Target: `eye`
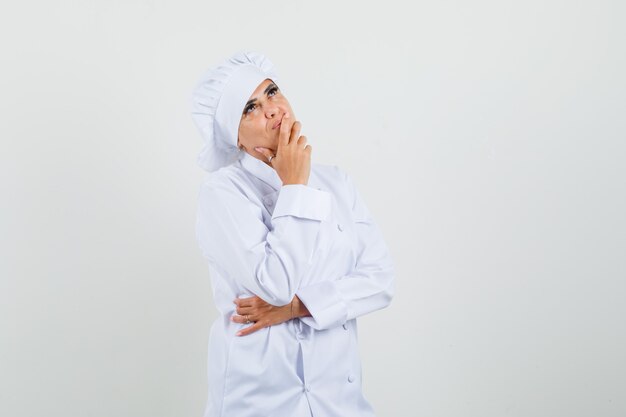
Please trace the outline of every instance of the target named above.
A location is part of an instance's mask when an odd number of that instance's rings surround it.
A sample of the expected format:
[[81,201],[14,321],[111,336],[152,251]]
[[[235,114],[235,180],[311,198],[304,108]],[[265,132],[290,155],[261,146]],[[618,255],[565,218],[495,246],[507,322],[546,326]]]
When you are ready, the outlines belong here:
[[[256,104],[251,104],[244,108],[243,114],[246,115],[253,111],[256,108]],[[277,86],[273,86],[270,90],[269,89],[266,96],[271,97],[277,94],[279,90]]]
[[251,104],[247,106],[244,110],[244,114],[247,114],[251,112],[256,106],[255,104]]

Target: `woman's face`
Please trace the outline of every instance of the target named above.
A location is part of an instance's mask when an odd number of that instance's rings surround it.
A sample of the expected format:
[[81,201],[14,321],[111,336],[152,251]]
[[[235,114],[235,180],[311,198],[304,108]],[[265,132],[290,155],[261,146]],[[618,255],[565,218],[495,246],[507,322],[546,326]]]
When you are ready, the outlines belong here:
[[282,94],[277,85],[270,79],[265,79],[253,92],[244,108],[239,127],[238,136],[238,146],[242,146],[246,152],[260,160],[265,161],[266,157],[262,154],[254,149],[256,147],[264,147],[271,150],[274,155],[276,154],[280,130],[279,125],[285,113],[289,113],[292,120],[296,120],[287,98]]

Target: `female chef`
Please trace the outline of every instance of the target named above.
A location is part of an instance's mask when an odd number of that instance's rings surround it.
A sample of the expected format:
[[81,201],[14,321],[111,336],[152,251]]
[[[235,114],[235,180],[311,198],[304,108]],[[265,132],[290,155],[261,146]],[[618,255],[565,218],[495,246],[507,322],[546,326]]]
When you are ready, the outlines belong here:
[[211,327],[208,350],[209,392],[204,417],[373,417],[375,412],[362,394],[361,365],[357,342],[357,318],[388,306],[394,294],[394,269],[386,244],[350,177],[336,166],[311,163],[312,148],[300,133],[301,125],[280,88],[271,62],[260,53],[247,52],[237,54],[204,74],[194,91],[192,102],[194,120],[204,140],[204,146],[196,162],[209,173],[199,190],[196,234],[203,256],[207,259],[215,303],[221,314]]

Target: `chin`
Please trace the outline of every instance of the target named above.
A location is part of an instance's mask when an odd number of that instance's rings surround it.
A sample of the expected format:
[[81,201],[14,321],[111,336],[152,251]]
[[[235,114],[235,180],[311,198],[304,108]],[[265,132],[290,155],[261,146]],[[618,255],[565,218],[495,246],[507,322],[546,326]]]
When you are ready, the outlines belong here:
[[278,147],[278,143],[276,142],[269,144],[266,147],[271,150],[275,154]]

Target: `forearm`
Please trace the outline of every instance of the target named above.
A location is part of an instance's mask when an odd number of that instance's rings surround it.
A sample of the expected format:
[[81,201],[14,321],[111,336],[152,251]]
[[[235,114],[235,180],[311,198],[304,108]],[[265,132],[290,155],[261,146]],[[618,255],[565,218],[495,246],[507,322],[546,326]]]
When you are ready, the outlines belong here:
[[324,281],[300,288],[297,293],[300,303],[306,306],[309,314],[301,318],[304,323],[315,329],[320,330],[331,328],[343,324],[347,321],[378,310],[387,307],[390,303],[394,293],[394,280],[395,272],[389,257],[387,260],[380,259],[376,261],[376,267],[372,268],[364,264],[363,269],[358,269],[338,280]]
[[255,296],[243,298],[237,298],[233,301],[236,306],[236,314],[230,317],[232,322],[245,324],[254,323],[253,325],[242,329],[236,333],[236,336],[244,336],[263,328],[283,323],[295,318],[310,316],[309,311],[296,295],[291,302],[285,305],[278,306],[270,304],[261,298],[255,295]]

